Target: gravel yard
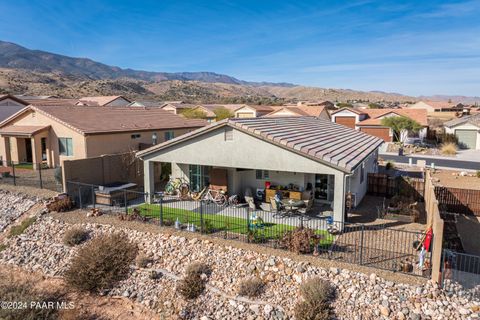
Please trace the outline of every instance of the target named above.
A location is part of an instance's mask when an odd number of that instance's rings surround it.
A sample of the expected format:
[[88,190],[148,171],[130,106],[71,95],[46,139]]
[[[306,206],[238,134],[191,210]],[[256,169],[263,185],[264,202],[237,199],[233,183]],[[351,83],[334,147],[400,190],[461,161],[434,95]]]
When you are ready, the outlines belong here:
[[[337,267],[324,268],[310,262],[275,254],[275,250],[263,253],[206,239],[193,234],[188,237],[175,234],[155,233],[103,224],[74,221],[90,231],[92,237],[107,233],[122,232],[139,245],[141,251],[154,260],[146,269],[134,268],[130,277],[111,291],[108,295],[127,297],[152,309],[167,318],[174,318],[180,314],[189,314],[194,319],[255,319],[259,317],[266,319],[284,319],[290,317],[297,298],[298,285],[309,277],[319,276],[330,281],[337,288],[337,298],[334,304],[336,316],[341,319],[370,319],[405,318],[420,319],[426,317],[441,319],[440,315],[456,319],[463,319],[477,311],[478,304],[455,294],[447,294],[435,288],[428,282],[418,285],[412,285],[386,280],[373,273],[359,273]],[[15,266],[21,266],[28,270],[41,271],[51,276],[62,274],[77,249],[62,245],[62,236],[72,226],[47,215],[42,217],[22,235],[7,241],[8,248],[0,253],[0,262]],[[213,270],[206,293],[193,302],[184,301],[173,289],[178,277],[182,275],[186,266],[195,261],[202,261],[212,266]],[[255,301],[247,301],[236,298],[236,289],[240,280],[255,274],[267,283],[266,291]],[[149,270],[155,270],[164,276],[156,280],[148,278]],[[54,214],[60,216],[75,218],[70,214]]]

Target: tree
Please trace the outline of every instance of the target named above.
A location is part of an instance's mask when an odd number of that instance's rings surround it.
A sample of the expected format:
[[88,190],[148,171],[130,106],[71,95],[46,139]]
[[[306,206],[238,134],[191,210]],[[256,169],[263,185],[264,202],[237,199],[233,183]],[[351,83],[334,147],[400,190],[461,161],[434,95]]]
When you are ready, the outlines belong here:
[[368,106],[370,109],[378,109],[382,108],[382,105],[377,103],[369,103]]
[[353,105],[349,103],[341,102],[339,103],[337,103],[337,107],[340,108],[353,108]]
[[192,108],[186,108],[188,109],[184,109],[181,113],[185,118],[192,119],[206,119],[207,116],[206,113],[201,110]]
[[381,125],[392,129],[394,136],[398,142],[399,141],[403,143],[402,139],[402,132],[417,132],[423,127],[419,123],[409,118],[402,116],[392,116],[390,117],[386,117],[381,120]]
[[224,107],[220,107],[218,108],[217,108],[213,111],[216,116],[216,120],[218,121],[229,118],[232,118],[234,115],[230,110]]

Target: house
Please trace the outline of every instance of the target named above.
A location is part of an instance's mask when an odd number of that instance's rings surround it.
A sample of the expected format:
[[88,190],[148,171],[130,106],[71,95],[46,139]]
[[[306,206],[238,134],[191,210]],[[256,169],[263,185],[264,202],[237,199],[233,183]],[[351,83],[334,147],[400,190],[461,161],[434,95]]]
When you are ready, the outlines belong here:
[[312,186],[316,200],[331,206],[335,221],[344,221],[346,195],[351,192],[354,204],[358,204],[367,192],[367,173],[377,172],[378,147],[384,142],[380,139],[317,117],[261,117],[259,118],[242,118],[226,119],[209,125],[137,153],[137,157],[144,161],[145,192],[151,195],[156,191],[155,167],[159,167],[158,163],[170,163],[172,168],[172,177],[179,177],[188,181],[192,190],[199,190],[209,184],[212,172],[222,170],[226,176],[227,191],[229,195],[237,194],[243,197],[247,190],[265,189],[267,185],[286,186],[303,190]]
[[445,131],[447,133],[454,134],[457,136],[459,144],[464,148],[471,149],[480,149],[480,112],[472,115],[466,116],[448,121],[444,123]]
[[49,106],[54,105],[65,106],[67,105],[72,106],[76,105],[79,101],[78,99],[55,98],[45,98],[43,99],[28,99],[24,100],[29,103],[27,104],[38,105],[45,105]]
[[373,135],[382,139],[387,142],[393,142],[395,137],[391,129],[381,125],[382,118],[394,116],[406,117],[414,120],[422,126],[422,128],[418,133],[408,132],[400,133],[401,140],[404,141],[407,136],[417,136],[422,139],[426,137],[428,129],[427,111],[424,109],[362,109],[343,108],[332,113],[331,118],[333,122]]
[[128,106],[131,102],[130,100],[122,96],[95,96],[93,97],[84,97],[80,98],[76,104],[76,105],[83,106],[97,106],[106,107],[104,106],[113,107],[123,107]]
[[115,107],[62,106],[41,106],[29,105],[0,123],[0,144],[3,150],[1,156],[5,161],[43,163],[49,167],[55,167],[60,166],[63,160],[70,160],[124,152],[139,149],[141,144],[150,145],[171,139],[207,124],[202,120],[188,120],[157,108]]
[[289,107],[285,106],[276,108],[277,109],[265,115],[264,117],[273,117],[294,116],[312,116],[321,118],[326,120],[330,120],[330,115],[326,107],[322,106],[312,106],[300,105],[302,106]]
[[162,107],[160,108],[164,110],[170,112],[174,114],[181,114],[183,110],[189,109],[193,109],[199,106],[200,105],[194,104],[190,104],[184,103],[181,101],[177,101],[179,102],[170,102],[164,103]]
[[233,118],[236,110],[243,107],[245,105],[241,104],[202,104],[193,109],[197,110],[201,110],[200,111],[205,113],[206,119],[209,122],[213,122],[217,121],[217,116],[215,112],[219,109],[225,109],[229,110]]
[[165,103],[159,101],[151,100],[135,100],[128,104],[127,106],[132,107],[161,107],[165,105]]
[[419,101],[413,104],[408,105],[405,109],[423,109],[427,110],[428,113],[437,112],[453,112],[462,111],[463,109],[463,105],[459,103],[450,102],[444,101],[431,101],[425,100],[423,101]]
[[0,95],[0,122],[6,119],[12,115],[19,111],[29,104],[29,103],[15,96],[7,94],[2,94],[4,95]]
[[275,107],[260,105],[243,105],[242,107],[238,108],[235,112],[235,118],[251,118],[260,117],[265,115],[273,111],[279,107]]
[[328,110],[335,110],[336,108],[334,103],[330,101],[324,100],[326,101],[299,101],[295,103],[288,103],[283,106],[285,106],[289,107],[302,106],[319,106],[324,107]]

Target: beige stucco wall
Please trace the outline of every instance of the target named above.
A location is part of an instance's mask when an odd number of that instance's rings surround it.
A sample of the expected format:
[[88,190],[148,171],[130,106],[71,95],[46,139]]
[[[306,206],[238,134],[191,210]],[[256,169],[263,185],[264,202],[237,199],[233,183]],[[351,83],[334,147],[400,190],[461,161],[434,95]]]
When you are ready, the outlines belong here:
[[[59,166],[63,160],[77,159],[86,158],[85,145],[85,141],[83,135],[44,115],[35,111],[29,110],[24,114],[4,125],[33,126],[46,126],[50,125],[51,127],[47,136],[47,148],[49,151],[53,166]],[[58,137],[72,138],[73,150],[73,156],[60,156],[59,153]],[[15,142],[10,146],[13,153],[17,149],[16,147]],[[4,144],[3,137],[1,139],[0,144]],[[15,141],[15,138],[10,138],[10,142]],[[16,159],[12,157],[12,161],[19,161]],[[5,152],[1,155],[5,158]]]
[[[114,133],[104,134],[86,135],[87,152],[87,157],[94,157],[107,154],[111,154],[138,150],[139,143],[148,144],[152,144],[152,134],[157,132],[157,143],[165,142],[165,132],[170,131],[174,131],[174,137],[181,135],[193,130],[194,129],[175,129],[171,130],[157,130],[137,132]],[[132,134],[140,134],[140,138],[136,139],[132,139]]]

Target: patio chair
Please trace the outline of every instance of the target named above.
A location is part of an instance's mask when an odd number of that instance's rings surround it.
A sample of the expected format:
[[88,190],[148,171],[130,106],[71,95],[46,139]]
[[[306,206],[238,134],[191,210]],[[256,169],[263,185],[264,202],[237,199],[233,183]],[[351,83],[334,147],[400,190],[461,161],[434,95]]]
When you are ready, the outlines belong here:
[[314,199],[313,198],[309,200],[304,200],[304,201],[306,205],[304,208],[300,208],[297,210],[300,214],[304,215],[310,212],[312,208],[314,203]]
[[274,212],[273,216],[278,218],[285,217],[285,216],[287,213],[286,209],[285,208],[282,204],[281,202],[277,202],[273,197],[271,199],[270,197],[271,211]]
[[255,210],[256,210],[256,207],[253,197],[249,196],[244,196],[245,200],[248,204],[250,209]]

